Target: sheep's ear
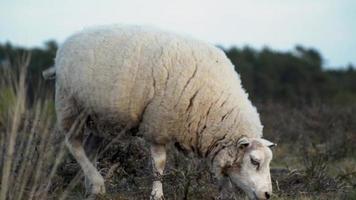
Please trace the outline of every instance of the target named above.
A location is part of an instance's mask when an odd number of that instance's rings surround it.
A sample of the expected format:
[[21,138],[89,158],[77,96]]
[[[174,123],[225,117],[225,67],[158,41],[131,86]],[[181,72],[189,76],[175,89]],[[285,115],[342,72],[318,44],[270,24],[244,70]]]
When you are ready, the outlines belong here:
[[248,138],[244,137],[238,140],[238,147],[241,149],[243,149],[250,145],[250,140]]
[[278,145],[274,143],[265,139],[261,138],[260,140],[262,144],[268,146],[266,147],[272,148]]

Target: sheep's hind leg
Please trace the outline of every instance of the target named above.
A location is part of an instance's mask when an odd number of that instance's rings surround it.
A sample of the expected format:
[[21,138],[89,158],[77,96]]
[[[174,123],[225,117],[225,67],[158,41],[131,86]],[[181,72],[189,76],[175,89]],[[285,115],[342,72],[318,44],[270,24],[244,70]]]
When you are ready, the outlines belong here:
[[[97,165],[97,160],[98,154],[101,149],[103,138],[101,137],[96,136],[94,132],[98,131],[96,130],[87,130],[89,133],[85,141],[84,147],[86,154],[87,154],[90,161],[96,169]],[[86,193],[89,194],[90,194],[93,187],[90,180],[86,175],[85,177],[85,185]]]
[[84,129],[84,125],[87,119],[84,111],[79,107],[77,103],[59,83],[56,87],[56,93],[55,97],[57,118],[59,129],[65,134],[66,138],[66,144],[69,150],[81,167],[84,173],[84,176],[87,177],[92,184],[92,194],[105,193],[105,189],[104,180],[98,171],[93,165],[88,158],[86,154],[82,144],[83,140]]
[[[71,130],[66,136],[66,143],[69,150],[81,167],[83,171],[85,176],[90,182],[92,186],[91,189],[91,194],[95,194],[93,195],[105,193],[105,188],[104,179],[98,171],[90,161],[86,154],[82,143],[83,141],[83,130],[84,128],[83,123],[78,123],[74,122],[73,127],[70,128]],[[71,131],[73,130],[77,130],[75,131]]]
[[152,189],[150,200],[163,200],[164,198],[162,186],[162,180],[163,172],[165,167],[166,159],[166,150],[164,145],[160,145],[154,144],[156,145],[151,145],[150,149],[151,153],[152,160],[153,174],[154,177]]
[[82,144],[82,140],[80,140],[77,138],[67,138],[67,145],[71,153],[75,158],[81,167],[84,173],[85,177],[89,179],[89,180],[92,185],[91,192],[92,194],[96,194],[105,193],[105,187],[104,180],[100,173],[98,171],[90,161],[86,155]]

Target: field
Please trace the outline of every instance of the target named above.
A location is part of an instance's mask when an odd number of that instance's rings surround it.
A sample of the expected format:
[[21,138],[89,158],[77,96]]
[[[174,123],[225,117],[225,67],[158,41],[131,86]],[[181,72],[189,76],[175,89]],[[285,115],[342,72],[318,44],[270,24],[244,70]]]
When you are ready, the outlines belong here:
[[[274,157],[271,164],[274,194],[272,199],[356,199],[356,106],[348,104],[342,105],[330,105],[318,104],[294,106],[273,102],[266,103],[256,103],[264,125],[264,136],[279,145],[273,149]],[[50,83],[46,82],[38,83],[32,99],[28,99],[28,91],[26,73],[29,57],[22,57],[17,64],[0,68],[0,170],[1,183],[0,199],[85,199],[84,179],[80,168],[65,148],[63,136],[56,128],[55,121],[53,94],[44,89]],[[146,199],[150,194],[152,174],[147,144],[138,136],[132,136],[128,133],[125,138],[114,143],[100,157],[98,165],[100,171],[106,179],[108,194],[98,199]],[[218,193],[216,182],[209,172],[204,162],[194,157],[185,157],[173,147],[168,150],[169,158],[164,177],[164,190],[166,199],[214,199]],[[246,198],[240,190],[231,193],[231,199],[242,199]]]

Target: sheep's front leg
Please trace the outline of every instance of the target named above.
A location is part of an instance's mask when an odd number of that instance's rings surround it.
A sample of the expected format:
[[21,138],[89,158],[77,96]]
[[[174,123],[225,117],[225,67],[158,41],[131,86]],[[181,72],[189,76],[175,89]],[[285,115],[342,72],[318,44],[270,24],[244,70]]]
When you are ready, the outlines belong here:
[[160,200],[164,199],[163,191],[162,186],[162,180],[163,172],[165,167],[166,159],[166,150],[164,145],[160,145],[154,144],[156,145],[151,145],[150,149],[151,153],[152,160],[153,174],[154,178],[153,183],[152,190],[150,198],[152,200]]

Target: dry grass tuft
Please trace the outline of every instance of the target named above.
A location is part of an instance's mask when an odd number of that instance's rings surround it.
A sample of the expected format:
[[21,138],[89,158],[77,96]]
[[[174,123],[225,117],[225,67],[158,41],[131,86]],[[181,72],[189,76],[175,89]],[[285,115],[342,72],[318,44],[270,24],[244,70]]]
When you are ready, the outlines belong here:
[[53,178],[64,154],[64,145],[57,140],[56,136],[53,132],[54,119],[52,107],[51,108],[52,100],[36,100],[32,106],[27,102],[26,73],[30,60],[30,55],[24,55],[15,65],[1,66],[0,87],[0,148],[0,167],[1,171],[0,175],[1,179],[0,199],[8,200],[35,199],[46,199],[50,198],[49,192],[53,192]]

